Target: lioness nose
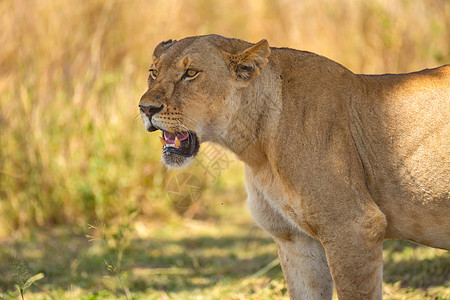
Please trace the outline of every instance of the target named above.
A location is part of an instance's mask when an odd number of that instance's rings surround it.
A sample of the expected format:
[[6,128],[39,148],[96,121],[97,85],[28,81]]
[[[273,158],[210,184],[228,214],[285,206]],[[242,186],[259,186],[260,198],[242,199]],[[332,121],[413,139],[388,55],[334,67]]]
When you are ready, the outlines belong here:
[[142,112],[143,112],[150,118],[154,115],[159,112],[163,109],[164,105],[162,105],[159,107],[155,107],[155,106],[139,104],[139,107]]

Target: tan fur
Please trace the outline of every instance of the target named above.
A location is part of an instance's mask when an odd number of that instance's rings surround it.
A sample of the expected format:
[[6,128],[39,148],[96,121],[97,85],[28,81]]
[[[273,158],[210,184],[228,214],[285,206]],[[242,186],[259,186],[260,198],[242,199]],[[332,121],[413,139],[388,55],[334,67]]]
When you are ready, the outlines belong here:
[[[270,48],[265,40],[255,45],[239,40],[212,35],[187,38],[158,45],[154,54],[160,75],[149,86],[140,103],[157,106],[164,104],[164,109],[154,117],[159,127],[172,132],[183,129],[196,132],[201,142],[208,141],[217,143],[233,151],[245,164],[248,203],[256,222],[273,236],[277,244],[291,299],[331,299],[333,281],[340,299],[380,299],[382,295],[382,241],[386,238],[401,238],[444,249],[450,249],[450,124],[450,66],[406,74],[373,76],[357,75],[331,60],[311,53],[283,48]],[[180,76],[188,67],[182,62],[187,58],[191,66],[201,71],[197,78],[188,82],[180,81]]]

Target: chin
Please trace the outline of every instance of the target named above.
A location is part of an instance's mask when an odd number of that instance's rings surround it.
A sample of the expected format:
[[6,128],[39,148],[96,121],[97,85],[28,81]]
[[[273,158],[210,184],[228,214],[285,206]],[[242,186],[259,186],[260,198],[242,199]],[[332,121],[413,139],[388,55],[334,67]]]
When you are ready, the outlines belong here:
[[191,164],[195,157],[196,156],[185,157],[177,154],[171,153],[163,153],[161,159],[162,163],[169,169],[176,168],[182,168],[186,167],[190,164]]

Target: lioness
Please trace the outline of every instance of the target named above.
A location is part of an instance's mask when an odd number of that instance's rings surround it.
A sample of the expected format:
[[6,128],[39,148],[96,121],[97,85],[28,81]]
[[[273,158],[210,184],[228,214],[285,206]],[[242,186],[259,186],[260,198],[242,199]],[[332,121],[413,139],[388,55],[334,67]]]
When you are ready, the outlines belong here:
[[285,48],[272,48],[265,39],[255,44],[216,35],[206,35],[159,43],[154,51],[147,92],[140,98],[139,108],[147,131],[162,130],[163,162],[170,167],[182,167],[192,161],[203,141],[214,142],[234,152],[245,164],[245,175],[249,206],[256,223],[273,236],[276,243],[291,299],[332,299],[333,282],[340,299],[380,299],[382,295],[382,243],[385,238],[407,239],[437,248],[450,249],[450,124],[450,65],[408,74],[368,76],[355,74],[334,61],[312,53]]

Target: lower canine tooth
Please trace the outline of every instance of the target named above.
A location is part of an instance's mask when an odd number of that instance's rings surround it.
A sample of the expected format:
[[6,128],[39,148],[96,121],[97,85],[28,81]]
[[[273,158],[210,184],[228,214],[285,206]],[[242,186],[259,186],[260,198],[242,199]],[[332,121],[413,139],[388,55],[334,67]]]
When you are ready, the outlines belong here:
[[180,142],[176,136],[175,138],[175,144],[177,148],[180,146]]
[[166,140],[164,138],[160,137],[159,137],[161,142],[163,145],[164,146],[168,145],[167,144]]

